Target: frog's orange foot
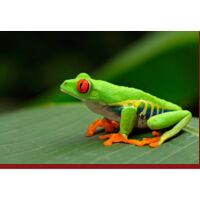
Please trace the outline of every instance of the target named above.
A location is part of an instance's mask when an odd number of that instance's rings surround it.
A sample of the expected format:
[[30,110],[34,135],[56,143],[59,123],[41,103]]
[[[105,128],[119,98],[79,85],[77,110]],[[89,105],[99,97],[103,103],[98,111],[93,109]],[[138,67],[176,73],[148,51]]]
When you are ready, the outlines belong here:
[[152,135],[156,137],[152,138],[151,139],[149,145],[150,147],[154,148],[159,146],[159,142],[161,134],[160,133],[156,131],[152,131]]
[[115,122],[117,121],[112,121],[108,119],[99,119],[95,120],[91,125],[90,124],[86,132],[86,136],[93,136],[96,130],[96,129],[100,127],[105,129],[105,132],[112,132],[114,129],[119,128],[119,123]]
[[122,142],[124,143],[128,143],[128,139],[123,136],[123,135],[119,133],[116,133],[112,134],[108,134],[99,136],[99,139],[109,139],[107,140],[103,143],[105,146],[111,146],[113,142],[114,143],[118,143]]
[[157,142],[153,142],[149,144],[150,147],[155,148],[159,146],[158,140]]
[[139,147],[143,146],[148,145],[151,147],[157,147],[159,146],[158,142],[160,138],[160,136],[155,136],[157,137],[149,138],[143,138],[142,140],[130,139],[128,141],[129,144],[133,144],[137,146],[141,146]]
[[160,133],[156,131],[152,131],[152,135],[155,136],[160,136]]
[[158,143],[160,139],[160,136],[155,136],[157,137],[149,138],[143,138],[143,140],[145,144],[145,145],[149,145],[150,147],[154,147],[154,148],[159,146],[159,143]]
[[142,140],[132,139],[125,138],[122,134],[118,133],[114,133],[116,134],[108,134],[99,136],[99,139],[109,139],[107,140],[103,143],[106,146],[111,146],[113,142],[114,143],[118,143],[121,142],[129,144],[132,144],[138,146],[142,146],[149,145],[151,147],[158,147],[159,145],[158,140],[159,142],[160,136],[158,136],[151,138],[143,138]]
[[118,143],[122,142],[128,144],[132,144],[138,146],[144,146],[149,145],[149,146],[154,148],[159,146],[160,135],[161,134],[153,130],[152,135],[155,137],[151,138],[144,138],[141,140],[133,139],[129,139],[123,136],[122,134],[118,133],[107,134],[99,136],[99,139],[109,139],[102,143],[106,146],[110,146],[114,143]]

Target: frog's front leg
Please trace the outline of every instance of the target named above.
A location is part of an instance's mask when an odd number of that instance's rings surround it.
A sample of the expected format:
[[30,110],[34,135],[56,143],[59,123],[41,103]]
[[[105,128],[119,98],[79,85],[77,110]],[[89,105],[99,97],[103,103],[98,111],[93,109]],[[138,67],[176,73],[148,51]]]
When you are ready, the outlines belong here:
[[151,143],[150,142],[149,146],[154,147],[156,147],[160,145],[166,141],[167,140],[179,133],[182,128],[189,122],[192,116],[192,115],[189,111],[185,110],[180,110],[178,111],[173,111],[157,115],[150,118],[147,122],[148,127],[153,130],[155,130],[167,128],[173,125],[175,125],[173,128],[163,133],[159,140]]
[[133,143],[133,140],[129,140],[127,137],[132,130],[134,126],[136,120],[137,114],[137,109],[131,106],[129,107],[124,107],[121,113],[120,124],[120,129],[119,133],[115,133],[103,135],[98,138],[103,139],[109,139],[104,142],[105,147],[106,146],[109,146],[113,144],[111,143],[117,143],[122,142],[126,143],[131,144],[132,141]]
[[119,128],[119,123],[115,121],[113,121],[105,118],[103,119],[98,119],[96,120],[90,125],[89,126],[87,129],[86,134],[86,136],[91,137],[89,136],[93,136],[97,128],[104,128],[106,133],[108,133],[114,131],[114,129]]

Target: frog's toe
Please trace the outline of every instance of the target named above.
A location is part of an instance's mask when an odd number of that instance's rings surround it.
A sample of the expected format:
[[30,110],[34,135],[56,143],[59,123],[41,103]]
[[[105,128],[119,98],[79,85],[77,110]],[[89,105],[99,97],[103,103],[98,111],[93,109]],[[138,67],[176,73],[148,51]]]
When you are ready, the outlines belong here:
[[99,140],[100,138],[101,140],[110,138],[112,134],[107,134],[99,136]]
[[145,145],[143,140],[131,139],[129,139],[128,142],[130,144],[138,146],[144,146]]
[[149,144],[150,147],[155,148],[159,146],[159,142],[153,142]]
[[155,147],[159,146],[158,142],[160,138],[160,136],[155,136],[157,137],[149,138],[144,138],[141,140],[134,139],[130,139],[128,140],[129,144],[134,144],[132,145],[141,146],[139,147],[149,145],[151,147]]
[[110,146],[114,143],[118,143],[122,142],[124,143],[128,143],[128,139],[124,137],[121,133],[115,133],[113,134],[108,134],[100,136],[99,139],[108,139],[103,143],[105,147],[106,146]]
[[152,135],[155,136],[160,136],[160,133],[156,131],[152,131]]
[[95,120],[92,124],[89,125],[86,132],[86,136],[88,137],[93,136],[96,130],[101,124],[101,119],[99,119]]
[[106,119],[102,120],[102,126],[105,130],[106,134],[107,133],[113,132],[116,128],[119,128],[119,123],[118,122]]
[[87,129],[86,134],[87,137],[90,137],[94,135],[94,131],[91,129]]
[[86,135],[88,137],[89,137],[93,136],[96,130],[96,128],[92,125],[91,125],[87,128]]

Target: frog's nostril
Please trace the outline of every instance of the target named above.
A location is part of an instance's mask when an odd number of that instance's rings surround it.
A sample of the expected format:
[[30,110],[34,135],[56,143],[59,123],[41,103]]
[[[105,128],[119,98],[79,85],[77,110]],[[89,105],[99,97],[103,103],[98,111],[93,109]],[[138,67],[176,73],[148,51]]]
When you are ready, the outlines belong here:
[[63,82],[62,85],[62,86],[66,86],[67,84],[67,82]]
[[67,84],[68,83],[64,82],[60,85],[60,89],[63,89]]

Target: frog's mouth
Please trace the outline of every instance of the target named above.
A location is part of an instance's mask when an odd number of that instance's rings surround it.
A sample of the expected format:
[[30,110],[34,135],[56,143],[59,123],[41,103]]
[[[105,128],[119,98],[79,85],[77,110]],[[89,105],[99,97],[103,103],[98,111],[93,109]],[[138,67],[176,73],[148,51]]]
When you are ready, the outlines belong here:
[[70,92],[63,89],[63,88],[59,89],[64,93],[70,95],[70,96],[74,96],[75,98],[75,95],[71,93]]
[[62,88],[60,88],[60,92],[61,91],[66,94],[69,94],[67,91]]
[[60,88],[60,91],[75,98],[79,99],[76,95],[70,92],[65,90],[62,88]]

